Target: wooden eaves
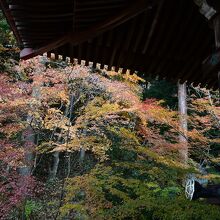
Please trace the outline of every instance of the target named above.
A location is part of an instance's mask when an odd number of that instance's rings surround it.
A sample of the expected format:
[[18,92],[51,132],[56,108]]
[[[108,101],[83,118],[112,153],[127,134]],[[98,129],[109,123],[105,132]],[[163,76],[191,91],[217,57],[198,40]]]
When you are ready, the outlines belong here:
[[213,52],[215,48],[214,32],[210,27],[210,22],[203,15],[199,13],[199,7],[191,0],[139,0],[135,1],[127,0],[53,0],[0,0],[2,8],[21,48],[21,58],[26,59],[47,52],[49,57],[52,52],[57,57],[61,54],[64,60],[69,56],[72,62],[74,58],[88,62],[99,63],[103,66],[108,65],[109,70],[113,66],[118,70],[121,66],[126,72],[126,69],[135,70],[145,74],[146,79],[149,75],[158,75],[176,81],[180,80],[195,84],[208,85],[207,87],[218,88],[217,76],[215,67],[204,67],[204,62]]

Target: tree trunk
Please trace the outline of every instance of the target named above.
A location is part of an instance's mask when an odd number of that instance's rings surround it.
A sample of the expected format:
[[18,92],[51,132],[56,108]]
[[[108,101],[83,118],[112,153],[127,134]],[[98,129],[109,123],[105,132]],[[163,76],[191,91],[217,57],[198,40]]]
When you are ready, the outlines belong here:
[[182,158],[183,162],[187,163],[188,157],[187,134],[187,104],[186,97],[187,99],[186,87],[186,83],[180,84],[182,83],[178,83],[178,104],[180,123],[180,131],[179,140],[182,145],[180,152],[181,160]]
[[[29,125],[23,133],[22,135],[23,137],[24,147],[24,157],[23,166],[19,168],[19,174],[21,174],[23,176],[30,176],[32,172],[33,161],[34,155],[35,137],[35,133],[31,126],[32,120],[32,118],[29,114],[27,117],[27,123],[29,123]],[[33,87],[32,96],[33,97],[37,99],[40,99],[41,94],[40,93],[40,87],[36,86],[38,87]],[[35,110],[33,109],[32,109],[33,111]]]
[[28,128],[23,132],[24,150],[24,157],[23,164],[20,168],[19,166],[19,174],[21,174],[23,176],[30,176],[31,174],[33,158],[34,157],[33,153],[33,149],[35,138],[33,130],[29,125]]
[[[59,165],[60,157],[59,159],[60,153],[61,152],[54,152],[53,155],[53,164],[52,168],[50,172],[50,178],[53,179],[56,177]],[[74,98],[74,97],[72,94],[70,97],[70,104],[69,108],[66,109],[65,113],[65,117],[69,117],[69,126],[71,126],[71,122],[73,110]],[[66,175],[69,175],[70,171],[69,159],[67,158],[68,169],[67,173],[69,173]],[[66,141],[68,145],[69,133],[70,132],[68,132],[66,140]],[[61,137],[61,135],[58,139],[58,143],[60,141]]]
[[80,161],[83,162],[85,157],[85,151],[86,150],[82,149],[80,151]]
[[56,177],[59,165],[59,160],[60,162],[59,155],[60,153],[59,152],[55,152],[54,154],[53,152],[53,165],[52,170],[50,176],[51,179],[57,178]]
[[[32,175],[33,161],[34,157],[35,137],[35,133],[31,126],[33,119],[31,115],[29,115],[28,114],[27,119],[28,126],[22,134],[23,141],[23,145],[24,155],[22,166],[21,165],[18,169],[18,172],[20,175],[21,176],[18,181],[18,185],[24,190],[23,193],[24,198],[25,198],[22,209],[21,218],[22,220],[25,219],[25,207],[27,194],[27,190],[29,183],[28,184],[29,179],[25,177],[29,177]],[[40,97],[40,88],[38,87],[34,87],[32,93],[32,97],[39,99]],[[33,107],[32,110],[33,111],[34,111]]]

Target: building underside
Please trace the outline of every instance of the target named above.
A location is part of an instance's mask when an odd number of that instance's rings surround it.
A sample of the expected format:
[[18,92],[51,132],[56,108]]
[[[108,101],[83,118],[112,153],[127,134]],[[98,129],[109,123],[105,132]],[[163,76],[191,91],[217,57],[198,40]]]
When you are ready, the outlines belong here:
[[79,61],[84,60],[86,63],[93,62],[93,66],[100,62],[102,68],[106,64],[110,70],[113,66],[117,70],[122,67],[124,72],[128,69],[132,72],[137,71],[145,77],[158,75],[162,78],[167,78],[171,80],[192,83],[196,85],[200,84],[214,89],[218,88],[218,72],[220,56],[220,52],[216,50],[215,37],[213,27],[213,21],[218,14],[218,10],[219,4],[214,1],[208,1],[209,10],[202,3],[207,1],[179,0],[139,0],[135,1],[127,0],[36,0],[0,0],[1,7],[13,31],[21,50],[21,59],[27,59],[45,53],[50,57],[53,53],[57,59],[60,54],[65,61],[68,56],[72,62],[76,57]]

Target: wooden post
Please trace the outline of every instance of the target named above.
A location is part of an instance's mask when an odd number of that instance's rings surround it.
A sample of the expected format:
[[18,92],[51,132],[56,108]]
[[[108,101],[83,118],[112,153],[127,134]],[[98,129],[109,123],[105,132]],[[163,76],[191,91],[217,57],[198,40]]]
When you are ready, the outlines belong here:
[[182,145],[180,152],[181,159],[182,159],[184,163],[187,163],[188,158],[188,154],[187,137],[187,102],[186,100],[187,96],[186,87],[186,83],[180,84],[182,83],[178,83],[178,105],[180,120],[180,131],[179,140]]
[[[219,14],[214,18],[213,23],[214,29],[215,39],[215,43],[216,49],[219,49],[220,47],[220,14]],[[218,72],[218,78],[219,92],[220,90],[220,72]]]

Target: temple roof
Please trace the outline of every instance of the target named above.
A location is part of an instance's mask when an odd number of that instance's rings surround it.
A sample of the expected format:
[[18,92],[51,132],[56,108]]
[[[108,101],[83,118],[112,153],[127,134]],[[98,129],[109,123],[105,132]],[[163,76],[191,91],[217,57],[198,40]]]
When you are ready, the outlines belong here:
[[134,1],[128,0],[33,0],[1,0],[1,6],[12,29],[21,49],[21,58],[27,59],[46,52],[50,56],[53,52],[56,58],[61,54],[63,59],[70,57],[71,62],[75,58],[88,62],[99,63],[103,66],[107,64],[109,69],[113,66],[117,69],[121,67],[126,71],[127,69],[144,73],[146,77],[149,75],[158,75],[176,81],[180,79],[182,82],[187,80],[190,83],[206,85],[217,89],[218,85],[217,73],[215,68],[208,69],[204,67],[204,61],[215,49],[215,44],[214,33],[209,24],[208,20],[200,13],[197,5],[191,0],[138,0]]

